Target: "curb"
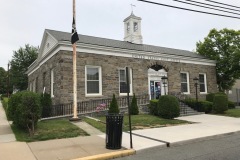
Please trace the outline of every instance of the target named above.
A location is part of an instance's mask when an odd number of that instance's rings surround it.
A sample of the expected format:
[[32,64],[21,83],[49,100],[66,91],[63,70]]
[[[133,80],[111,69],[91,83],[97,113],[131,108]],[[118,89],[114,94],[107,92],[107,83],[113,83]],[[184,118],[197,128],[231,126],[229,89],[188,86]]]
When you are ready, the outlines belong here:
[[134,149],[130,149],[128,150],[119,151],[108,153],[102,154],[91,156],[85,157],[74,159],[71,160],[108,160],[110,159],[123,157],[136,154],[136,151]]
[[174,142],[170,143],[170,147],[174,147],[178,146],[185,145],[198,142],[210,140],[220,138],[222,138],[229,135],[236,134],[240,133],[240,131],[235,131],[231,132],[225,133],[215,135],[209,136],[198,138],[186,140],[181,141],[177,142]]

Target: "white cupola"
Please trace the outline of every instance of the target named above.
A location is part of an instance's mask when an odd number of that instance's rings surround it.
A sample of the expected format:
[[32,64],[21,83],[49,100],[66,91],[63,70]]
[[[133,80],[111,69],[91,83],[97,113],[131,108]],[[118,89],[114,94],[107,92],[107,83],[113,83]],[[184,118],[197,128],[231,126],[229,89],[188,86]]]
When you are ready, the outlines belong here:
[[141,26],[141,18],[134,15],[132,11],[131,14],[131,15],[124,19],[124,41],[128,41],[129,42],[138,44],[142,44]]

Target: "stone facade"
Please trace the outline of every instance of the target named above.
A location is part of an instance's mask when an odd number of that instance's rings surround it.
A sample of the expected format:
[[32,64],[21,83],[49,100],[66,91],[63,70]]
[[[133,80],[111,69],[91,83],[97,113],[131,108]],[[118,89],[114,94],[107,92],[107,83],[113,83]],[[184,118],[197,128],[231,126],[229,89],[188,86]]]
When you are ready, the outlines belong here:
[[[186,63],[176,62],[162,61],[143,59],[114,56],[115,55],[103,55],[87,53],[81,53],[77,52],[77,83],[78,101],[107,98],[112,97],[113,92],[117,96],[119,96],[119,69],[125,68],[127,66],[132,69],[133,77],[133,92],[137,95],[145,94],[149,94],[148,74],[148,70],[150,66],[157,64],[165,67],[167,71],[168,79],[168,92],[181,92],[181,85],[180,72],[189,72],[190,96],[195,97],[195,89],[193,79],[194,77],[198,77],[199,73],[206,73],[207,89],[208,93],[213,92],[217,92],[216,75],[216,71],[215,66],[201,65]],[[57,53],[51,58],[40,66],[36,71],[29,75],[29,84],[35,82],[33,81],[37,78],[38,83],[37,84],[36,91],[42,93],[44,84],[45,82],[46,92],[50,93],[50,85],[51,80],[50,75],[52,68],[54,71],[54,95],[53,100],[54,104],[60,104],[72,102],[73,100],[72,91],[73,93],[72,80],[72,52],[62,50]],[[102,96],[96,96],[94,97],[85,95],[85,65],[101,66],[102,72]],[[200,95],[200,98],[204,98],[206,95]]]

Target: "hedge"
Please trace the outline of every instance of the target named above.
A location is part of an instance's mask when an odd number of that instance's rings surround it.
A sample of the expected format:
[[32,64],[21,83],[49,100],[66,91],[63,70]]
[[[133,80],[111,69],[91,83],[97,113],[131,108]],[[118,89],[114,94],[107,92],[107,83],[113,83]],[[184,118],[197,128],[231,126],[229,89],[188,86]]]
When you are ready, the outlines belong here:
[[164,95],[159,98],[158,105],[158,116],[159,116],[166,119],[172,119],[179,116],[180,114],[180,108],[179,103],[176,97],[169,95]]
[[214,96],[213,107],[213,111],[216,113],[224,113],[224,111],[228,110],[228,105],[227,96],[222,94],[217,94]]
[[5,113],[7,113],[8,103],[9,99],[5,97],[4,97],[2,101],[2,104],[5,111]]
[[152,99],[154,100],[150,100],[150,104],[148,106],[150,114],[153,115],[157,116],[158,114],[158,100],[156,99]]
[[52,102],[51,95],[46,93],[45,93],[41,95],[41,104],[42,108],[41,117],[43,118],[47,117],[50,117],[52,113]]
[[213,103],[208,101],[205,101],[201,100],[197,102],[195,99],[187,98],[189,99],[184,100],[183,102],[189,106],[189,107],[193,108],[193,109],[198,111],[199,112],[211,113],[212,111]]

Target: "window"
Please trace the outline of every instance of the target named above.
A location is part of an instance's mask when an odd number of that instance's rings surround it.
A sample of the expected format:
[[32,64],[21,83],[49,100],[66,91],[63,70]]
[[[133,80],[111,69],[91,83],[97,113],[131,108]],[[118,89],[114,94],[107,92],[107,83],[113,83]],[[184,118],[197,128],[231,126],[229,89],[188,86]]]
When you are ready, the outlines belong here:
[[206,77],[206,74],[204,73],[200,73],[199,76],[199,83],[200,93],[207,93]]
[[128,21],[127,26],[127,31],[129,34],[130,29],[130,25]]
[[[120,95],[127,95],[127,84],[126,73],[126,69],[120,69],[119,72],[119,84],[120,88],[119,89]],[[128,94],[132,94],[132,70],[130,67],[129,72],[129,77],[130,93]]]
[[189,76],[188,72],[182,72],[181,74],[180,72],[181,80],[181,92],[182,92],[186,94],[190,94],[189,89]]
[[136,22],[134,22],[134,31],[135,33],[138,29],[138,23]]
[[51,85],[51,97],[54,97],[54,69],[51,69],[51,78],[50,76],[51,83],[50,81]]
[[86,88],[85,91],[86,95],[102,95],[102,80],[101,67],[99,66],[86,66],[85,69],[85,74],[86,82],[85,80],[86,86],[85,84]]

